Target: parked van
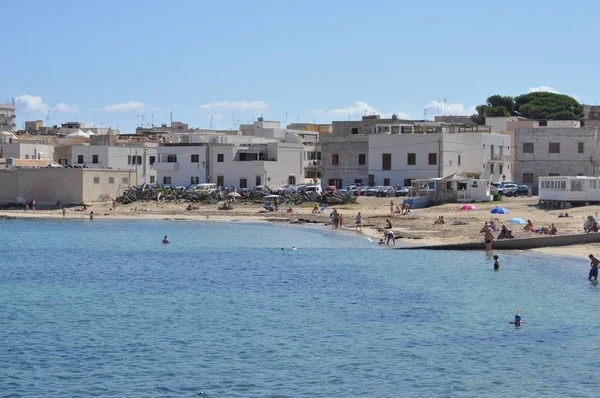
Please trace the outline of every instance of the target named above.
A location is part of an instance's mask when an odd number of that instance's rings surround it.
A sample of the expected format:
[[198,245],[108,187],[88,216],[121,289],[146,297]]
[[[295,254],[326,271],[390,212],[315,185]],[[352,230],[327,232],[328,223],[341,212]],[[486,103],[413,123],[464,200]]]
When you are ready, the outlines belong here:
[[313,192],[322,193],[323,191],[321,186],[319,185],[309,185],[308,187],[307,185],[305,191],[308,192]]
[[205,191],[212,192],[216,190],[217,190],[217,185],[214,183],[205,183],[201,184],[197,184],[195,188],[196,191]]

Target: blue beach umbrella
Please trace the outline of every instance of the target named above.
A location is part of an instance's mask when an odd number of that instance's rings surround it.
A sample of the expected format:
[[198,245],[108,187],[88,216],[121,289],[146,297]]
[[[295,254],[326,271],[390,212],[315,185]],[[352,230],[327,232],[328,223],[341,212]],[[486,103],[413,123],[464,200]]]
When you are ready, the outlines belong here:
[[493,214],[507,214],[511,212],[507,209],[501,207],[497,207],[491,210],[492,215]]
[[523,219],[519,218],[511,218],[507,220],[508,223],[519,224],[527,224],[527,221]]

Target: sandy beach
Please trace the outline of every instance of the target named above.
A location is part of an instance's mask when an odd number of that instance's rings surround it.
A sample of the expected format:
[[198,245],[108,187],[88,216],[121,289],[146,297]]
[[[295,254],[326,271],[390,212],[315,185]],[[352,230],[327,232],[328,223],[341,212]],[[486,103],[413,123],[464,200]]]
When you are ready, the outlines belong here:
[[[293,208],[293,213],[287,213],[282,205],[277,212],[266,212],[260,203],[232,203],[233,210],[218,210],[218,205],[200,204],[198,210],[185,210],[189,202],[137,202],[127,205],[119,205],[113,210],[111,202],[90,204],[87,212],[77,211],[79,207],[68,208],[66,218],[89,218],[89,211],[93,211],[97,220],[114,219],[154,219],[177,218],[220,221],[244,221],[297,223],[311,222],[317,225],[325,225],[329,223],[329,215],[334,207],[344,218],[343,231],[355,231],[355,218],[358,212],[362,213],[363,227],[359,233],[377,240],[382,237],[387,218],[391,221],[395,235],[402,241],[423,245],[482,241],[484,236],[480,231],[485,221],[489,221],[493,218],[499,218],[498,226],[510,218],[517,217],[532,221],[535,227],[549,226],[553,222],[560,234],[582,233],[584,218],[600,211],[600,206],[590,206],[568,209],[569,218],[559,218],[558,215],[566,210],[545,210],[537,208],[537,198],[506,198],[501,202],[475,204],[476,210],[461,211],[461,204],[448,204],[422,209],[413,209],[409,215],[390,214],[390,201],[394,202],[394,208],[402,203],[402,198],[386,198],[360,197],[355,204],[331,206],[323,213],[313,214],[313,205],[307,203]],[[594,244],[577,245],[532,249],[534,251],[548,254],[586,258],[589,253],[594,253],[599,248]],[[27,212],[22,209],[0,209],[0,216],[27,218],[62,218],[62,210],[54,208]],[[522,225],[514,224],[506,224],[516,238],[538,236],[538,234],[522,231]],[[496,205],[510,209],[510,214],[493,216],[490,212]],[[446,224],[440,225],[434,223],[439,216],[443,216]]]

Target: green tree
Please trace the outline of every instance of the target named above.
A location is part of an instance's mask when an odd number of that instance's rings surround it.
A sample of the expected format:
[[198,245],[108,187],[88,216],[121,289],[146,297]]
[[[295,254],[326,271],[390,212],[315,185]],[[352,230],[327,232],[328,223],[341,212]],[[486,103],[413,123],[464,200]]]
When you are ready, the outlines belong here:
[[575,99],[567,95],[547,92],[533,92],[515,97],[515,101],[514,114],[533,119],[560,120],[583,120],[583,106]]
[[500,116],[511,116],[513,113],[515,105],[513,98],[509,96],[494,95],[487,98],[486,104],[483,104],[476,107],[477,114],[471,116],[472,120],[479,125],[485,125],[485,117]]

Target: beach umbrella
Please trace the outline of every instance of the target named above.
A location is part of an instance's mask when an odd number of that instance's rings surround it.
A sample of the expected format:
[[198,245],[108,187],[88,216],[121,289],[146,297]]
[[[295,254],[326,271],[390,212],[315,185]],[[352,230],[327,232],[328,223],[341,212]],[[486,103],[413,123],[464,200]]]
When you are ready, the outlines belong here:
[[508,223],[519,224],[527,224],[527,221],[521,218],[511,218],[507,220]]
[[507,214],[511,212],[507,209],[501,207],[497,207],[491,210],[492,215],[493,214]]
[[475,210],[476,208],[476,206],[471,204],[466,204],[468,205],[463,205],[461,208],[462,211],[466,211]]

